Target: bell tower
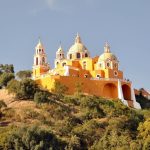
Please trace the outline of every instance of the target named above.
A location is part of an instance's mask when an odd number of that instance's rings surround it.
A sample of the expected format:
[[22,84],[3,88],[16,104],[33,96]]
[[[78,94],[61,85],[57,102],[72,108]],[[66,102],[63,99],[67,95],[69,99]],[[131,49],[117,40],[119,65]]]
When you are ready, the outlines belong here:
[[42,45],[40,38],[39,41],[36,47],[35,48],[34,62],[33,67],[33,78],[39,77],[41,75],[46,73],[50,68],[48,63],[47,62],[47,58],[43,44]]
[[61,61],[65,59],[64,51],[61,45],[60,46],[57,51],[56,54],[55,64],[55,68],[57,68],[57,67]]

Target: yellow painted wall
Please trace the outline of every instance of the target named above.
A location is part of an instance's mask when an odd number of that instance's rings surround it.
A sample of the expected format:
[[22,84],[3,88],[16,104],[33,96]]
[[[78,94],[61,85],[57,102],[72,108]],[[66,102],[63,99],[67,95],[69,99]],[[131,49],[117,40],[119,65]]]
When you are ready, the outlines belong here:
[[[67,87],[68,87],[68,92],[67,90],[66,94],[74,94],[75,92],[77,82],[78,83],[82,84],[82,92],[86,94],[100,96],[110,98],[118,98],[118,81],[106,80],[101,80],[103,79],[97,80],[92,80],[88,78],[82,78],[70,76],[48,76],[41,78],[35,81],[43,87],[48,89],[50,92],[54,88],[54,84],[56,81],[60,81],[59,82]],[[122,85],[126,84],[127,85],[130,87],[132,85],[128,82],[122,82]]]

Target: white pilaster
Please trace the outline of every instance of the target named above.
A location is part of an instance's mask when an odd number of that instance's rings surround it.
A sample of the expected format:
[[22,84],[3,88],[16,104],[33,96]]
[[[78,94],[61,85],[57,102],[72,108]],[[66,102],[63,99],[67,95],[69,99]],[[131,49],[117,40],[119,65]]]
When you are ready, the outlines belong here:
[[64,76],[69,76],[69,66],[64,66],[65,70]]
[[142,109],[141,108],[140,104],[136,101],[134,90],[131,84],[131,98],[133,101],[134,108],[138,109]]
[[120,80],[118,78],[118,97],[122,102],[124,105],[128,106],[128,104],[126,100],[124,98],[121,84]]

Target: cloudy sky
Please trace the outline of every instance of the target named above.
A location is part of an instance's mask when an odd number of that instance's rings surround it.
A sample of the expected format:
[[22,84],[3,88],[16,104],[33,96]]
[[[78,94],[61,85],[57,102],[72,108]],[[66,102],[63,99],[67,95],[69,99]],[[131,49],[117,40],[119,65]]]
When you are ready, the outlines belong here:
[[16,71],[32,68],[33,61],[34,49],[38,41],[38,37],[40,37],[45,47],[51,67],[54,66],[55,53],[59,46],[60,40],[63,47],[66,52],[73,43],[76,33],[79,32],[83,42],[90,51],[92,56],[103,54],[103,48],[105,41],[108,41],[111,46],[111,51],[120,59],[120,69],[124,71],[125,77],[133,81],[134,87],[138,88],[143,87],[150,90],[150,0],[0,0],[0,63],[14,64]]

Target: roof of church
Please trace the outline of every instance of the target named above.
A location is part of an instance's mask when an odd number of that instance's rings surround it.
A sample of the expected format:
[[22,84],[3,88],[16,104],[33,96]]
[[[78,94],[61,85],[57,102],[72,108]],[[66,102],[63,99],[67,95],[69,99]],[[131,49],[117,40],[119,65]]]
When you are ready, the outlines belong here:
[[71,53],[84,52],[88,52],[88,50],[83,43],[82,44],[81,37],[79,35],[78,33],[75,39],[75,42],[70,48],[68,52]]
[[98,61],[112,60],[118,61],[117,57],[112,53],[111,53],[109,44],[106,42],[104,48],[104,53],[100,55]]

